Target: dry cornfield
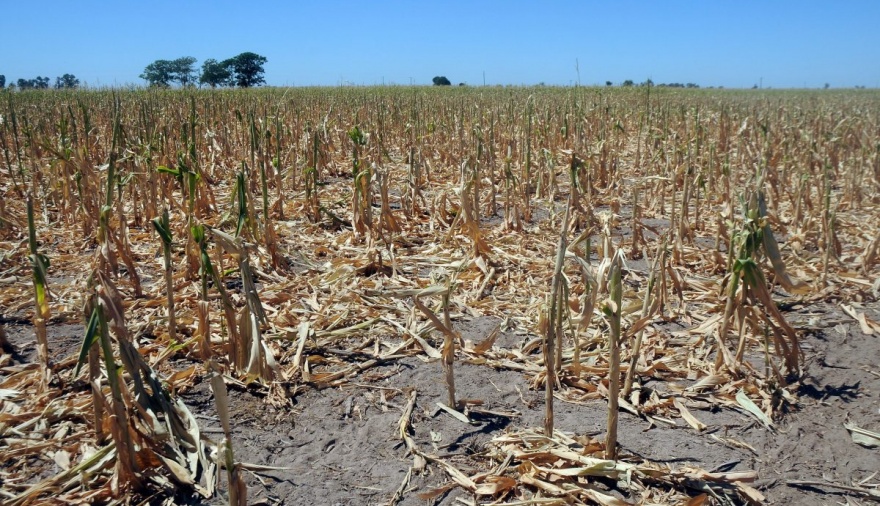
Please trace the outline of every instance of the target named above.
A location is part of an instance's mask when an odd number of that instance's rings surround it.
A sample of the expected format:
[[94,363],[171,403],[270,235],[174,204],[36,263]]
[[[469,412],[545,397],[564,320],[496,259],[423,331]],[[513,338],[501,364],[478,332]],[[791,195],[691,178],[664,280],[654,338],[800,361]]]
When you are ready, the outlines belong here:
[[2,92],[0,108],[0,495],[4,504],[746,504],[880,500],[880,99],[875,91],[775,91],[561,88],[384,88]]

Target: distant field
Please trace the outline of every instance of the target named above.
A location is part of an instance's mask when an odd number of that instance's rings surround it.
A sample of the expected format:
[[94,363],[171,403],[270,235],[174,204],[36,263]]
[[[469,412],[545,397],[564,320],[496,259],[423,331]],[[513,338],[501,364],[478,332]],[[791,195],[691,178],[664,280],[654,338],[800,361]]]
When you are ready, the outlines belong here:
[[723,90],[650,88],[351,87],[232,90],[37,91],[0,94],[0,503],[14,505],[112,501],[197,504],[813,504],[876,497],[880,427],[880,91]]

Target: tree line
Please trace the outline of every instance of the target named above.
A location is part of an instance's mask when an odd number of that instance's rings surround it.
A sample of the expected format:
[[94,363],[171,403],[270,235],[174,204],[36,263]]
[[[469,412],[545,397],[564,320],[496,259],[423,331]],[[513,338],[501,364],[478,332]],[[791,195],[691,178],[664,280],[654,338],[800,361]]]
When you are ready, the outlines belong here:
[[[10,82],[9,87],[17,86],[20,90],[35,89],[48,89],[50,86],[50,77],[38,76],[32,79],[25,79],[21,78],[14,82]],[[56,77],[54,89],[73,89],[79,87],[80,81],[72,74],[67,73],[62,76]],[[6,88],[6,76],[0,73],[0,89]]]
[[265,84],[263,65],[268,61],[266,57],[252,52],[245,52],[236,56],[220,61],[213,59],[206,59],[201,66],[201,72],[197,72],[195,65],[197,60],[190,56],[182,57],[172,60],[157,60],[147,65],[140,77],[146,81],[152,87],[169,87],[175,84],[185,87],[200,85],[206,85],[213,88],[226,86],[246,88]]
[[[147,65],[140,77],[146,81],[150,87],[168,87],[177,84],[183,87],[207,85],[213,88],[225,86],[247,88],[265,84],[263,65],[268,61],[266,57],[252,52],[245,52],[238,55],[221,61],[210,59],[204,61],[199,73],[196,68],[196,58],[188,56],[170,60],[157,60]],[[50,77],[37,76],[32,79],[19,79],[15,82],[10,82],[9,87],[16,87],[21,90],[50,88]],[[74,89],[80,87],[80,80],[73,74],[66,73],[55,79],[54,89]],[[0,73],[0,89],[6,88],[6,76]]]
[[[693,89],[700,88],[699,84],[689,83],[684,84],[675,82],[671,83],[664,83],[656,84],[650,79],[647,80],[637,85],[639,86],[650,87],[657,86],[657,87],[680,88],[688,88]],[[620,85],[624,87],[631,87],[636,85],[633,80],[625,80]],[[613,86],[612,81],[606,81],[606,86]]]

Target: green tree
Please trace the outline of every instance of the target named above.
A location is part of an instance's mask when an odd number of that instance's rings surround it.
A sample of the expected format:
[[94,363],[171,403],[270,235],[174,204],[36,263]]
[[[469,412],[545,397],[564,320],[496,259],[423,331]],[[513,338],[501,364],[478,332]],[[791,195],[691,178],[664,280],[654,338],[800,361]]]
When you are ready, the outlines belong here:
[[175,59],[176,60],[157,60],[147,66],[144,70],[140,77],[148,82],[151,87],[169,87],[173,83],[177,83],[184,87],[193,85],[196,77],[195,65],[196,59],[188,56]]
[[432,79],[433,85],[438,86],[447,86],[451,85],[451,83],[449,79],[444,76],[436,76]]
[[33,79],[18,79],[17,82],[18,88],[22,90],[31,89],[45,89],[49,87],[50,78],[46,77],[42,77],[38,76]]
[[172,78],[184,87],[195,85],[196,75],[196,71],[194,65],[196,61],[196,58],[189,56],[176,59],[172,61]]
[[232,75],[230,68],[226,64],[229,60],[223,62],[219,62],[215,59],[208,59],[203,62],[202,67],[202,72],[200,78],[199,83],[208,85],[215,89],[218,86],[226,86],[230,84]]
[[67,73],[60,77],[56,77],[55,88],[58,89],[74,89],[79,87],[80,81],[73,75]]
[[0,88],[4,88],[5,87],[6,79],[5,75],[0,75]]
[[228,69],[231,75],[231,80],[234,85],[239,87],[246,88],[259,85],[265,83],[263,65],[269,60],[265,57],[252,52],[244,52],[221,63],[224,67]]
[[634,85],[634,82],[631,80],[625,80],[622,84],[622,86],[629,87]]
[[168,60],[156,60],[147,66],[139,77],[147,81],[151,87],[169,87],[173,79],[173,62]]

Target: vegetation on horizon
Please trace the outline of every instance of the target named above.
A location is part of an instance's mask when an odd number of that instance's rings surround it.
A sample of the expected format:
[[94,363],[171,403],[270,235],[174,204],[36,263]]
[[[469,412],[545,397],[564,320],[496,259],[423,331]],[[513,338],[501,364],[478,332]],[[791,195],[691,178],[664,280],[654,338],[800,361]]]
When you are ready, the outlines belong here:
[[[201,72],[198,78],[198,84],[206,84],[212,88],[230,86],[245,88],[253,87],[265,83],[263,65],[268,61],[266,57],[250,52],[245,52],[233,57],[219,62],[213,59],[208,59],[203,63]],[[140,77],[148,82],[149,86],[166,88],[175,83],[184,88],[196,85],[197,78],[195,67],[196,57],[182,57],[174,60],[157,60],[147,66]]]

